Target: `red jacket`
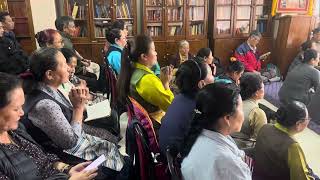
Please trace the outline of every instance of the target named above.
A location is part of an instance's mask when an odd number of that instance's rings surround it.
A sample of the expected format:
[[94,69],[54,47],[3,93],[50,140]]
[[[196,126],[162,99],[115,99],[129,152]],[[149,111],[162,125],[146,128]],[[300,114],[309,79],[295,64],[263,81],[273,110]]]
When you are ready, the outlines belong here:
[[251,49],[247,43],[248,42],[244,42],[237,48],[235,54],[234,54],[237,59],[243,63],[245,67],[245,71],[250,72],[256,71],[260,71],[261,69],[261,61],[259,60],[259,56],[257,51],[254,53],[252,49]]

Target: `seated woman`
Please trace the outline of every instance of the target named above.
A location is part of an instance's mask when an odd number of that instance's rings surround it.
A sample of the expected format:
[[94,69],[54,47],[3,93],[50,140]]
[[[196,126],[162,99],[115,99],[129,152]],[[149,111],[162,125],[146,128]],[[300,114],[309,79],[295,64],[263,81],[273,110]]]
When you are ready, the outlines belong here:
[[242,109],[242,101],[237,87],[232,84],[218,83],[214,83],[206,86],[200,90],[196,98],[196,104],[195,115],[191,122],[190,129],[184,142],[184,147],[182,151],[182,157],[184,157],[181,167],[181,169],[184,180],[192,180],[196,179],[207,180],[217,179],[230,180],[240,179],[247,180],[251,180],[251,173],[249,167],[244,161],[245,155],[244,151],[239,150],[233,139],[231,138],[230,133],[239,132],[244,119]]
[[299,101],[307,105],[310,103],[311,97],[313,93],[310,92],[312,87],[315,91],[319,88],[320,82],[320,73],[315,67],[319,62],[319,53],[315,50],[309,49],[304,52],[304,56],[303,63],[295,68],[287,74],[286,78],[282,86],[279,91],[278,95],[280,100],[282,104],[285,104],[292,101]]
[[126,100],[129,95],[136,100],[149,113],[150,118],[154,120],[154,125],[157,130],[161,123],[161,119],[164,115],[172,101],[174,96],[169,87],[169,83],[172,78],[172,68],[168,66],[161,69],[160,79],[149,69],[157,63],[157,51],[156,53],[153,40],[148,36],[143,35],[139,35],[134,38],[132,45],[128,43],[128,48],[124,53],[122,61],[121,73],[118,82],[119,95],[120,101],[124,104],[126,104]]
[[105,60],[107,64],[109,64],[116,74],[119,75],[121,67],[121,55],[124,47],[126,46],[127,42],[126,35],[127,33],[123,30],[116,28],[112,29],[107,29],[106,32],[106,38],[109,43],[110,43],[110,48],[109,46],[108,50],[105,55]]
[[263,99],[264,95],[264,86],[263,81],[260,75],[253,73],[246,73],[241,79],[240,85],[241,89],[240,93],[244,101],[243,102],[244,122],[241,129],[239,133],[232,134],[236,141],[239,148],[243,148],[252,146],[252,141],[250,140],[255,140],[262,126],[267,123],[267,118],[265,112],[261,109],[260,109],[258,104],[259,100]]
[[93,179],[97,174],[95,173],[97,169],[95,169],[88,171],[83,171],[84,167],[90,163],[82,163],[73,167],[70,170],[70,166],[59,161],[59,159],[56,155],[47,153],[35,142],[25,130],[22,124],[18,124],[20,119],[25,113],[22,109],[25,99],[21,81],[15,77],[4,73],[0,73],[0,131],[1,129],[0,138],[0,179],[48,179],[55,180],[53,179],[86,180]]
[[192,118],[192,114],[195,107],[195,97],[198,91],[206,85],[214,82],[214,78],[212,74],[211,69],[202,59],[196,57],[194,60],[188,60],[181,64],[176,74],[175,84],[177,85],[180,92],[174,99],[172,103],[169,107],[165,115],[161,121],[161,125],[159,133],[161,151],[165,153],[168,145],[175,145],[179,150],[183,139],[189,128],[190,122]]
[[230,58],[230,61],[225,73],[215,78],[215,82],[233,83],[239,86],[240,84],[240,79],[243,73],[244,73],[244,68],[245,70],[243,63],[239,61],[234,58]]
[[[64,47],[63,37],[60,35],[59,31],[52,29],[46,29],[38,32],[35,36],[40,47],[42,48],[49,47],[56,48],[60,49]],[[84,74],[86,75],[80,75],[81,78],[85,80],[87,84],[91,91],[97,91],[101,89],[100,84],[101,84],[97,79],[98,76],[95,74],[90,70],[88,70],[92,68],[96,71],[100,71],[100,68],[98,64],[91,62],[84,62],[86,65],[81,66],[87,70],[89,71]],[[78,65],[83,62],[79,60],[78,61],[79,56],[77,53],[77,64]],[[76,71],[80,71],[77,69],[78,67],[77,65]]]
[[170,57],[169,58],[169,62],[174,68],[178,68],[180,64],[187,60],[194,58],[193,57],[193,55],[189,53],[189,42],[185,40],[183,40],[178,43],[178,50],[177,54],[173,55]]
[[111,169],[113,174],[120,171],[123,165],[123,160],[116,145],[105,140],[87,134],[82,130],[83,122],[83,115],[87,98],[89,92],[87,88],[80,87],[72,88],[69,95],[70,103],[58,89],[61,84],[67,82],[69,77],[68,66],[64,57],[60,50],[53,48],[44,48],[34,52],[31,58],[31,66],[30,71],[33,75],[35,87],[27,97],[25,108],[28,115],[23,121],[29,133],[38,143],[48,150],[54,151],[63,157],[63,152],[82,159],[91,160],[103,154],[105,155],[107,160],[102,165]]
[[316,42],[313,40],[309,40],[305,42],[301,45],[301,50],[298,54],[294,59],[290,65],[288,71],[289,72],[297,66],[301,65],[303,62],[303,58],[304,60],[303,56],[304,52],[309,49],[315,49],[316,51]]
[[210,48],[201,48],[198,52],[196,57],[199,57],[204,59],[205,63],[207,63],[211,68],[211,70],[214,77],[216,74],[217,68],[215,64],[216,63],[211,50]]
[[317,179],[308,166],[303,152],[298,142],[294,139],[294,135],[303,131],[307,126],[310,120],[306,106],[302,103],[297,101],[293,101],[283,106],[281,106],[276,113],[277,119],[277,123],[274,125],[266,125],[262,127],[257,138],[257,142],[255,148],[255,165],[253,175],[253,179],[266,180],[274,179],[277,180],[306,180]]

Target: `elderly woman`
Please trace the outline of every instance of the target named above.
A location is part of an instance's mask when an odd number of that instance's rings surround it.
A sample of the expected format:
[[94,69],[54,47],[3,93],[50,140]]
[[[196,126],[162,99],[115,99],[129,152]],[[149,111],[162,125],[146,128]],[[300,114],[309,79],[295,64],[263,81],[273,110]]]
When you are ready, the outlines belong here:
[[251,180],[251,173],[249,167],[244,161],[245,155],[244,151],[238,149],[230,134],[240,131],[244,118],[242,108],[242,100],[237,87],[233,84],[217,83],[212,83],[200,90],[196,98],[196,106],[195,115],[191,123],[189,131],[184,142],[184,147],[182,151],[182,157],[184,157],[181,167],[181,169],[184,180],[192,180],[196,179],[207,180],[217,179],[230,180],[240,179]]
[[240,88],[241,86],[241,96],[244,100],[243,102],[244,122],[242,126],[241,131],[232,135],[235,139],[239,147],[242,148],[252,146],[251,140],[255,140],[261,127],[267,123],[267,118],[265,112],[261,109],[260,109],[258,104],[259,100],[263,99],[264,95],[264,86],[263,81],[260,75],[253,73],[246,73],[241,79]]
[[[66,164],[60,162],[57,156],[53,154],[49,154],[43,151],[43,149],[26,133],[22,124],[19,124],[19,119],[24,115],[24,111],[22,110],[22,106],[25,100],[21,82],[15,77],[4,73],[0,73],[0,158],[0,179],[63,179],[86,180],[93,179],[97,174],[94,172],[98,169],[87,171],[83,171],[83,168],[89,163],[82,163],[70,169]],[[68,176],[65,172],[70,174]]]
[[298,142],[294,139],[294,135],[303,131],[307,126],[310,120],[306,106],[302,103],[297,101],[293,101],[280,107],[276,113],[277,119],[277,123],[274,125],[266,125],[262,127],[257,138],[257,142],[255,148],[255,165],[253,175],[253,179],[262,180],[268,180],[272,179],[279,180],[304,180],[319,179],[308,166],[303,152]]
[[189,42],[185,40],[183,40],[179,42],[178,46],[178,50],[177,54],[170,57],[169,60],[170,66],[171,64],[174,68],[178,68],[179,65],[185,61],[190,59],[194,56],[189,53]]
[[113,174],[121,170],[123,165],[123,160],[116,145],[100,138],[86,134],[82,129],[84,116],[83,116],[88,93],[88,89],[80,87],[72,88],[69,97],[70,101],[67,100],[57,88],[69,80],[68,66],[66,60],[60,50],[53,48],[44,48],[34,53],[31,58],[31,66],[30,70],[34,78],[35,88],[28,94],[25,108],[28,113],[28,117],[24,122],[28,131],[35,140],[47,149],[59,153],[62,158],[65,153],[86,160],[91,160],[103,154],[105,155],[107,160],[103,164],[103,166],[109,168]]

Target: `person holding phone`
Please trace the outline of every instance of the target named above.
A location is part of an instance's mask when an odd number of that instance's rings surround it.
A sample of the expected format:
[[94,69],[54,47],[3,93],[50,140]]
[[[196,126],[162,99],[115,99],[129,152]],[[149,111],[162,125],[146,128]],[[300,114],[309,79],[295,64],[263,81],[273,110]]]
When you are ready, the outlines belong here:
[[55,180],[53,179],[68,180],[89,180],[95,178],[97,175],[97,167],[90,170],[85,170],[83,169],[91,163],[89,162],[81,163],[73,167],[61,162],[56,155],[45,152],[26,131],[23,125],[19,121],[24,114],[22,107],[25,101],[25,98],[21,80],[14,76],[4,73],[0,73],[0,158],[0,179],[48,179]]

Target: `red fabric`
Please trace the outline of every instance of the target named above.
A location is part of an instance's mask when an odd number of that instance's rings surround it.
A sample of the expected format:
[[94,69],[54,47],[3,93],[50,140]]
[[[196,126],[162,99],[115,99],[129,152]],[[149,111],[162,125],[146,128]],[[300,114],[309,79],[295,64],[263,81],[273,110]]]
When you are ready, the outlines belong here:
[[260,71],[261,69],[261,61],[256,59],[256,55],[251,51],[247,51],[246,53],[242,54],[235,52],[235,54],[234,54],[237,59],[243,63],[245,67],[245,71],[250,72],[256,71]]

